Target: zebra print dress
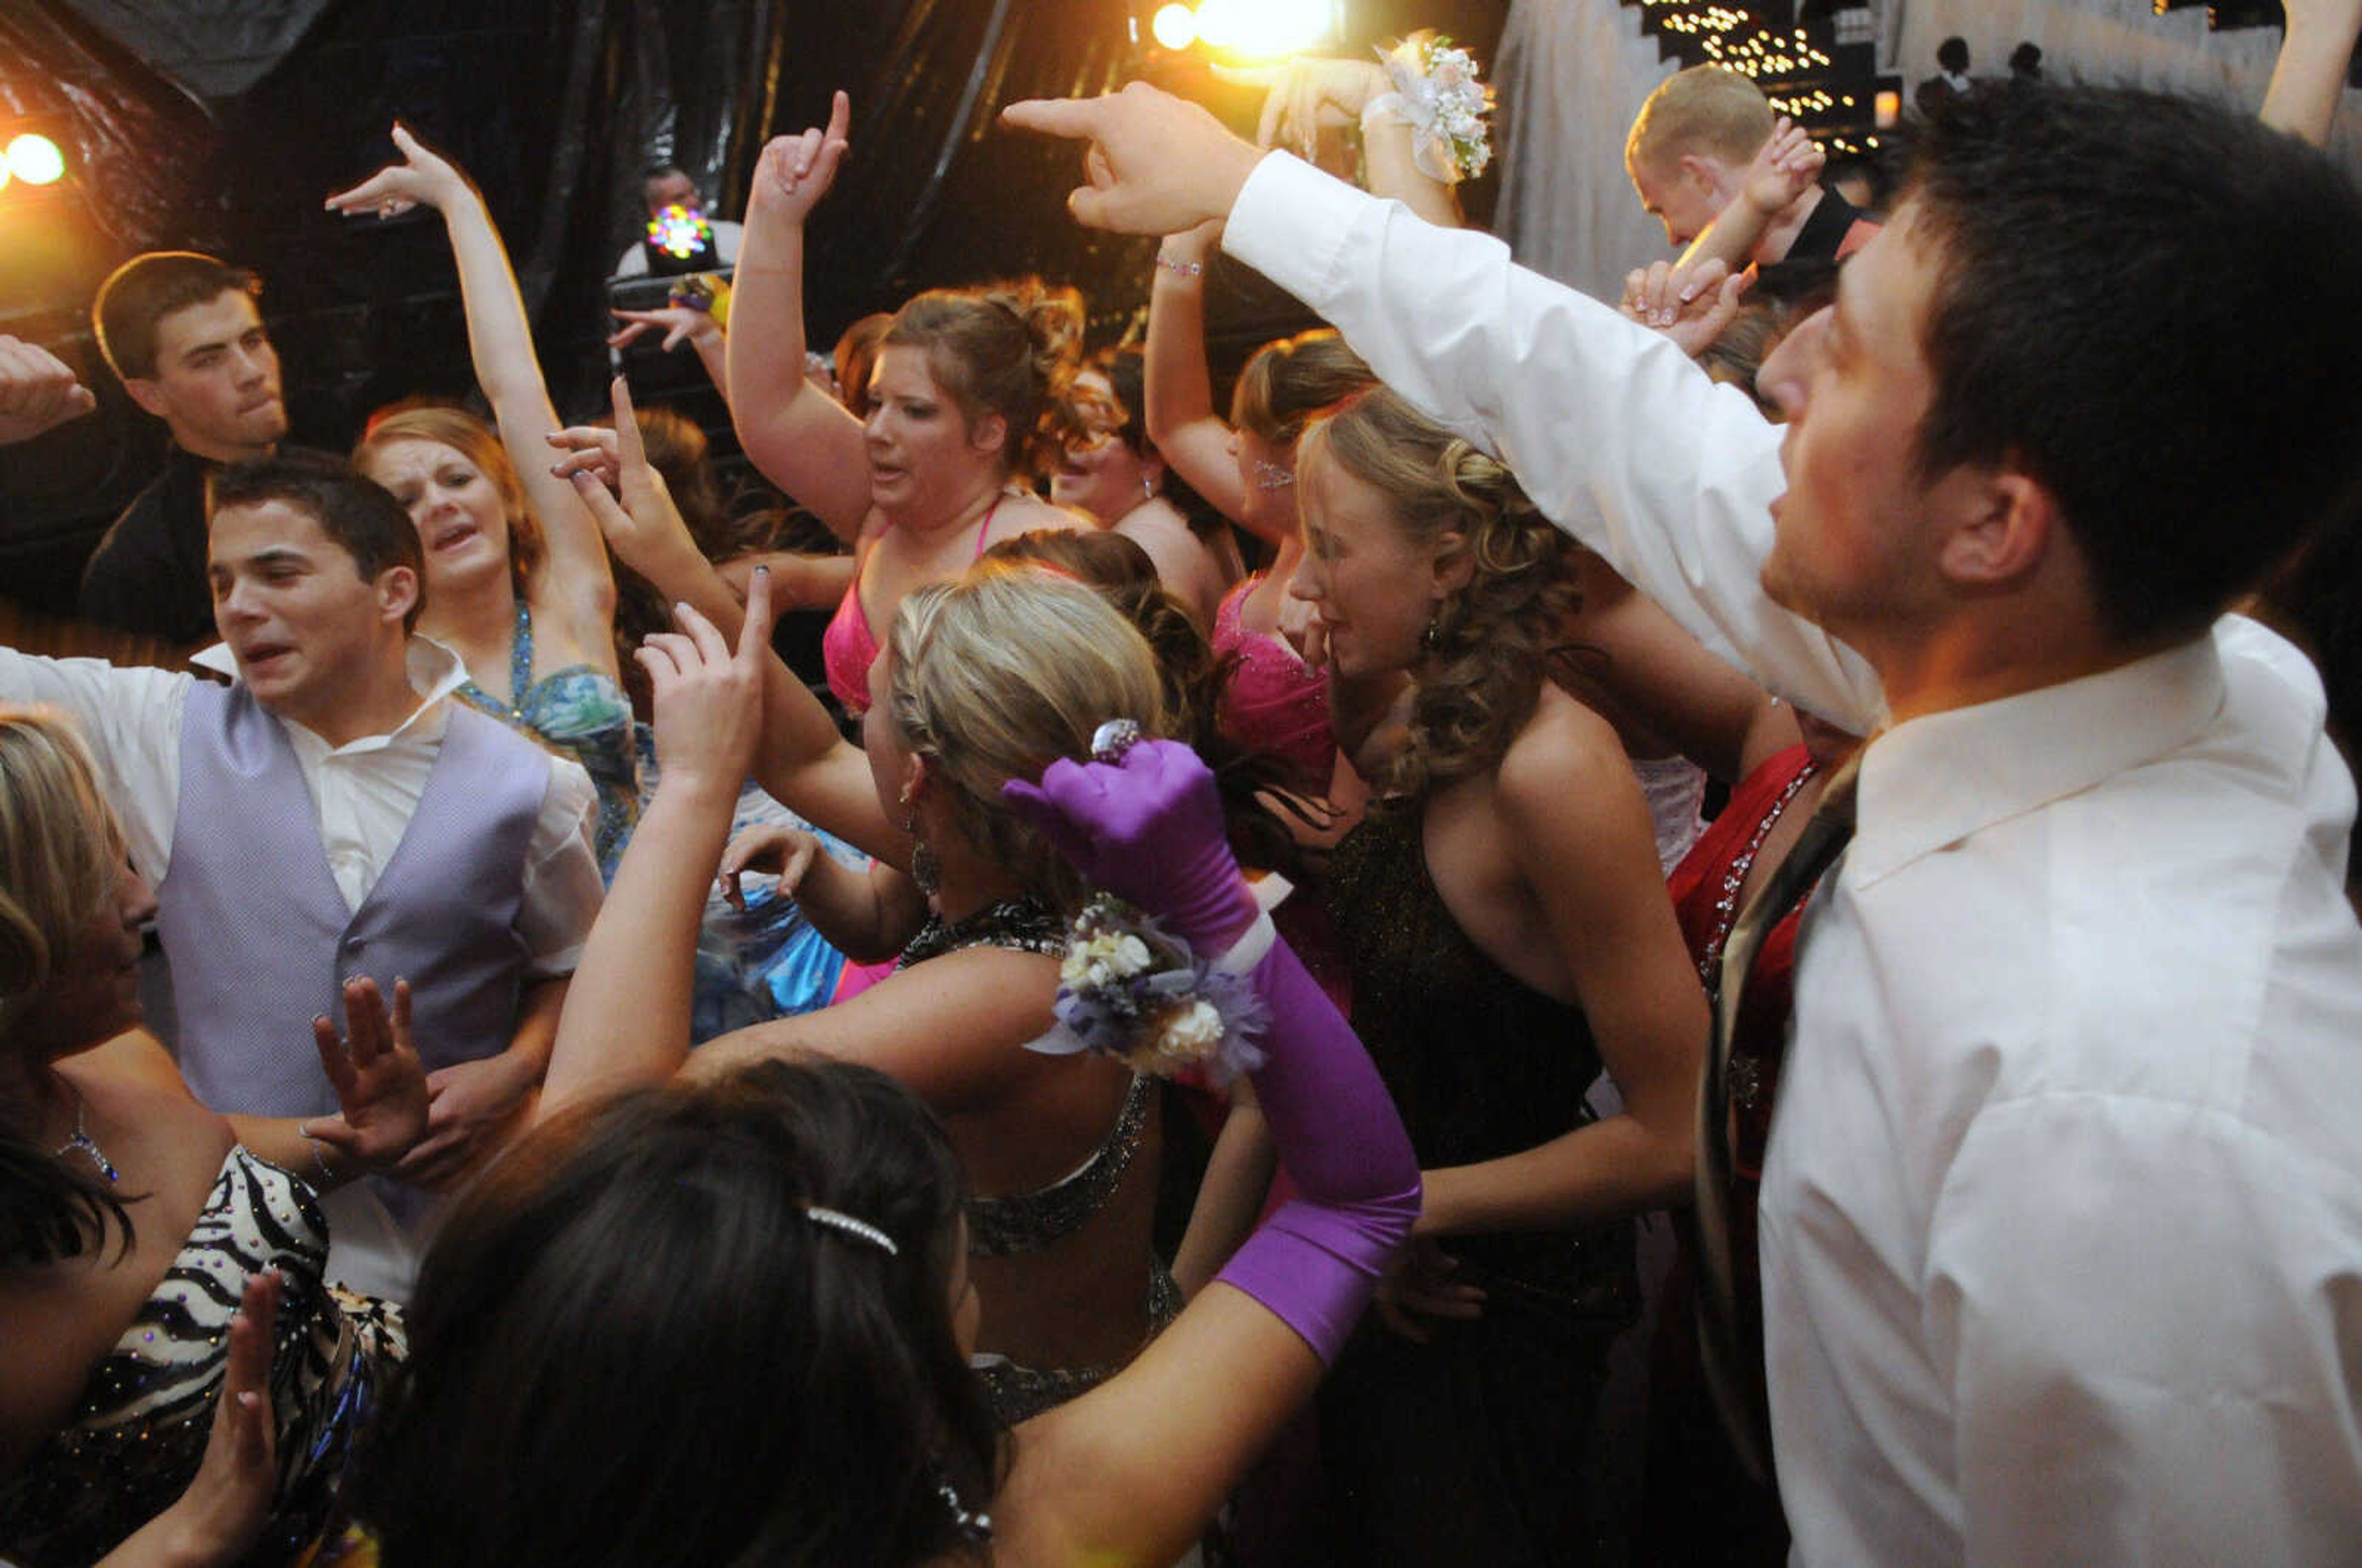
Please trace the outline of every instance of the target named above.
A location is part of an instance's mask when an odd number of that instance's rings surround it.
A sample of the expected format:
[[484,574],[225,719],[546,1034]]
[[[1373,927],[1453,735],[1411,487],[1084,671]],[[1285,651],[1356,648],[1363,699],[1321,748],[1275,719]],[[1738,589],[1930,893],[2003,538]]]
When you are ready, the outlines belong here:
[[0,1487],[0,1555],[26,1568],[84,1568],[177,1498],[195,1475],[206,1444],[226,1357],[227,1331],[249,1275],[274,1266],[283,1280],[271,1378],[281,1480],[277,1507],[262,1539],[242,1562],[268,1565],[291,1563],[332,1525],[341,1467],[390,1368],[407,1353],[397,1309],[323,1283],[328,1231],[315,1195],[303,1181],[237,1146],[230,1149],[197,1224],[160,1283],[88,1382],[71,1422]]

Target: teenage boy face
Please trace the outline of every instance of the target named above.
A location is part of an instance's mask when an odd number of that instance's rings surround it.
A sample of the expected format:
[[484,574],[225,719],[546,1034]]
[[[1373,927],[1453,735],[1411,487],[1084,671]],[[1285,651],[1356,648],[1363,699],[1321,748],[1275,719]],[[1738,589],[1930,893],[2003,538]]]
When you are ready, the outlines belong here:
[[211,518],[209,569],[217,629],[237,660],[242,679],[262,707],[319,733],[332,725],[339,710],[370,688],[384,663],[404,658],[403,619],[416,595],[415,576],[406,565],[389,568],[373,581],[362,578],[353,557],[334,540],[310,513],[282,500],[220,506]]
[[209,300],[168,314],[157,322],[155,375],[129,380],[126,386],[144,409],[165,419],[182,447],[218,458],[265,456],[287,433],[278,358],[251,296],[239,290],[226,290]]

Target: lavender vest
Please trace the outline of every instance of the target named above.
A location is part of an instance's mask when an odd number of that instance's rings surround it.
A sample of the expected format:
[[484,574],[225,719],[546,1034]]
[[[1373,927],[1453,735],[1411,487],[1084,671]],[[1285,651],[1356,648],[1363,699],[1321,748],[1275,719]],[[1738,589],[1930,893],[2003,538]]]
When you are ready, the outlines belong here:
[[182,722],[180,794],[168,872],[159,888],[159,928],[171,968],[179,1021],[178,1052],[182,1073],[200,1099],[216,1110],[284,1117],[335,1113],[337,1102],[319,1064],[310,1020],[323,1012],[342,1022],[341,986],[350,977],[408,977],[414,991],[414,1035],[427,1069],[490,1056],[511,1043],[527,948],[518,931],[525,854],[550,778],[548,756],[497,722],[452,702],[440,751],[399,845],[360,907],[348,911],[326,858],[315,803],[281,723],[259,708],[245,687],[198,682],[189,691]]

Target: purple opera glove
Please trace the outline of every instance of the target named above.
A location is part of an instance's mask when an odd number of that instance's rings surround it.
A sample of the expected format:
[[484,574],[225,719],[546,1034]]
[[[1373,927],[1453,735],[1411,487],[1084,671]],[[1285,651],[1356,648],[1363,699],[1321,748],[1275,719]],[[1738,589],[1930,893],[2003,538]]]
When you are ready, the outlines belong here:
[[1205,958],[1220,957],[1255,923],[1261,912],[1229,846],[1224,815],[1212,773],[1188,746],[1176,741],[1154,740],[1133,743],[1116,763],[1054,760],[1037,786],[1012,778],[1002,786],[1010,808],[1035,825],[1089,881],[1147,912]]
[[1271,1216],[1234,1254],[1216,1278],[1254,1297],[1290,1326],[1327,1362],[1333,1362],[1381,1277],[1408,1238],[1421,1208],[1419,1166],[1390,1095],[1351,1026],[1284,943],[1275,943],[1253,973],[1271,1017],[1264,1066],[1251,1075],[1275,1147],[1301,1195]]

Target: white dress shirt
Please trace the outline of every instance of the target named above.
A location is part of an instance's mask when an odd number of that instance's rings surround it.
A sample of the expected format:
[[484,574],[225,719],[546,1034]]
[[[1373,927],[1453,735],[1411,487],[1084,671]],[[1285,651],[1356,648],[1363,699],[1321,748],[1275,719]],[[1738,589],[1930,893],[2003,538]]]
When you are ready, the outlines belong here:
[[[151,884],[160,884],[169,867],[179,806],[182,708],[194,677],[154,668],[120,667],[92,658],[49,659],[0,647],[0,701],[51,704],[73,714],[92,746],[127,838],[134,865]],[[280,718],[315,805],[326,861],[349,909],[359,907],[399,845],[437,756],[449,717],[447,697],[467,677],[457,657],[424,637],[409,642],[408,675],[422,704],[393,731],[333,746],[300,723]],[[549,785],[528,845],[519,921],[532,979],[570,975],[603,896],[591,839],[596,797],[585,769],[570,759],[551,756]],[[193,661],[234,675],[235,662],[217,646]]]
[[[2300,654],[2257,625],[2226,618],[2207,637],[2100,676],[1893,726],[1864,751],[1856,842],[1807,916],[1799,949],[1795,1021],[1760,1201],[1768,1363],[1781,1485],[1802,1563],[2317,1564],[2362,1561],[2362,934],[2341,894],[2355,790],[2323,730],[2320,684]],[[1332,321],[1388,383],[1507,458],[1536,502],[1694,632],[1803,706],[1867,733],[1884,716],[1874,674],[1851,651],[1762,598],[1758,579],[1779,491],[1778,433],[1660,337],[1514,266],[1490,237],[1433,228],[1279,156],[1259,164],[1230,217],[1224,245]]]

